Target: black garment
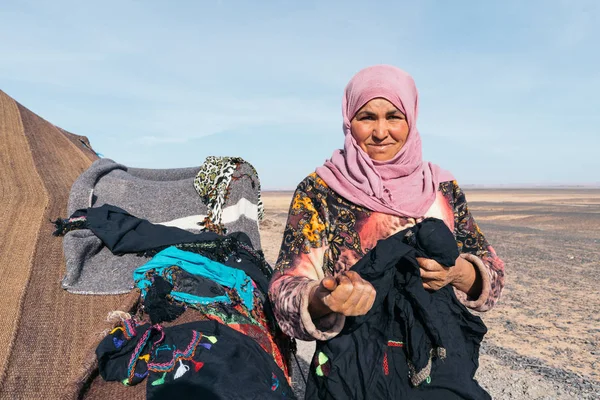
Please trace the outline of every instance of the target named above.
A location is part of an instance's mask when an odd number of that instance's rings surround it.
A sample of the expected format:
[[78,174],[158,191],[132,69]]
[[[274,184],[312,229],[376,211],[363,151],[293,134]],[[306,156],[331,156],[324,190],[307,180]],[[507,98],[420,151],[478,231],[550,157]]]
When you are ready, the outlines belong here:
[[254,340],[228,327],[213,321],[201,321],[188,323],[163,329],[157,325],[138,325],[134,320],[126,320],[121,327],[103,339],[96,351],[99,362],[100,375],[106,380],[119,381],[127,385],[133,385],[147,379],[147,399],[195,399],[199,398],[209,400],[234,399],[294,399],[295,397],[283,374],[270,355],[265,352]]
[[174,283],[174,288],[176,291],[185,293],[199,297],[208,298],[213,298],[217,296],[222,296],[226,294],[225,288],[219,284],[209,279],[202,276],[192,274],[178,267],[173,267],[169,274]]
[[427,218],[413,228],[406,231],[404,242],[417,250],[417,255],[422,256],[436,260],[440,264],[446,267],[450,267],[454,265],[455,261],[459,254],[455,238],[448,228],[441,220],[434,218]]
[[268,294],[268,285],[272,271],[260,252],[253,249],[250,238],[244,232],[237,232],[224,236],[211,232],[194,233],[180,228],[154,224],[146,220],[135,217],[119,207],[108,205],[79,210],[72,214],[69,219],[85,217],[85,222],[79,221],[71,222],[59,219],[55,223],[57,230],[54,235],[61,235],[73,229],[90,229],[114,255],[121,255],[131,253],[152,256],[169,246],[175,245],[182,250],[196,252],[231,267],[241,269],[252,278],[264,295]]
[[[265,314],[269,323],[275,325],[276,321],[268,295],[268,287],[272,272],[261,251],[254,250],[250,238],[243,232],[235,232],[224,236],[211,232],[193,233],[180,228],[154,224],[146,220],[135,217],[119,207],[105,204],[99,207],[78,210],[66,220],[58,219],[54,222],[57,229],[53,234],[60,236],[71,230],[78,229],[90,229],[114,255],[120,255],[130,253],[151,257],[155,255],[160,251],[172,245],[182,250],[197,253],[230,267],[242,270],[252,279],[259,289],[258,293],[262,301]],[[85,221],[80,220],[70,221],[85,216]]]
[[105,204],[99,207],[77,210],[70,218],[86,217],[85,228],[89,229],[116,255],[141,252],[147,250],[183,243],[214,240],[219,238],[218,234],[211,232],[203,232],[198,235],[180,228],[153,224],[146,220],[135,217],[119,207]]
[[148,289],[144,301],[144,310],[148,315],[152,324],[157,324],[163,322],[171,322],[181,315],[185,310],[185,306],[177,303],[169,296],[173,288],[173,285],[158,275],[153,275],[152,280],[152,284]]
[[[325,342],[318,342],[306,392],[306,399],[471,399],[478,400],[491,398],[473,378],[478,365],[479,345],[487,329],[480,318],[471,314],[457,299],[452,288],[448,286],[434,292],[428,292],[423,288],[416,256],[436,259],[441,265],[452,265],[459,254],[454,237],[442,221],[429,218],[420,224],[380,242],[352,268],[375,287],[377,294],[373,308],[363,317],[347,317],[344,328],[338,336]],[[416,251],[408,242],[422,249]]]

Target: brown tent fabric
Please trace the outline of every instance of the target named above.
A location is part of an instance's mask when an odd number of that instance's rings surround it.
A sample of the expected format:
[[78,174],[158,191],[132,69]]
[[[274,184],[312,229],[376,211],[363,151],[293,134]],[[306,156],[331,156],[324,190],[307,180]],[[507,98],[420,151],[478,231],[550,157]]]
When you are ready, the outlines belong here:
[[53,226],[49,221],[65,215],[69,191],[75,179],[97,158],[86,137],[74,135],[55,126],[36,115],[0,90],[0,399],[56,399],[68,395],[69,383],[81,375],[85,359],[108,325],[105,321],[109,312],[127,307],[127,295],[115,296],[87,296],[70,294],[62,289],[60,283],[65,270],[61,239],[52,236]]

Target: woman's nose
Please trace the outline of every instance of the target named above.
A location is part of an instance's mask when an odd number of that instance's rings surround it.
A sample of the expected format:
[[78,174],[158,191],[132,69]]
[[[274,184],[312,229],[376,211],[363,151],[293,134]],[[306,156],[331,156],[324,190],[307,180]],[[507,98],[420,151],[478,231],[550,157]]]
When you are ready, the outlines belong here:
[[385,139],[388,135],[389,131],[387,122],[388,121],[384,120],[382,121],[378,121],[375,126],[371,135],[375,138],[380,140]]

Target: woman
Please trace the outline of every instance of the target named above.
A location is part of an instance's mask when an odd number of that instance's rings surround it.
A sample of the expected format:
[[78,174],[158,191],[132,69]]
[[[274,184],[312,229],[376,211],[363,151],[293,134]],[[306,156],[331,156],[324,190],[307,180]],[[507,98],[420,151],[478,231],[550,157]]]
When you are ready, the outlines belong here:
[[280,326],[288,335],[304,340],[328,340],[339,334],[347,316],[365,315],[374,303],[375,291],[371,284],[349,269],[381,240],[414,225],[427,217],[441,218],[454,234],[460,253],[453,267],[447,268],[430,259],[418,258],[423,285],[427,290],[434,291],[451,284],[459,300],[468,308],[478,311],[486,311],[493,307],[501,295],[504,283],[504,265],[479,229],[468,209],[465,196],[450,173],[433,164],[422,161],[421,142],[416,123],[418,108],[418,95],[413,79],[405,72],[393,66],[380,65],[364,69],[352,78],[345,90],[342,107],[345,140],[343,150],[336,151],[328,161],[300,183],[294,195],[274,276],[271,281],[269,291]]

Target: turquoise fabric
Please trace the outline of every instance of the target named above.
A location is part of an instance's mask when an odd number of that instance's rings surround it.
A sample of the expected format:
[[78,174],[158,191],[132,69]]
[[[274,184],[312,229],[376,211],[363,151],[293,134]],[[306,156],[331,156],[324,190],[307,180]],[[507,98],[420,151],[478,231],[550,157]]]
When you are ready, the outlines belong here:
[[[172,266],[177,266],[191,274],[202,276],[226,287],[235,289],[245,305],[249,310],[253,309],[254,286],[250,277],[243,271],[211,260],[201,255],[181,250],[171,246],[155,255],[149,262],[134,270],[133,277],[137,287],[141,289],[143,297],[152,282],[145,277],[147,271],[154,269],[161,277],[163,270]],[[232,302],[227,295],[208,298],[204,298],[181,292],[172,291],[171,296],[177,300],[195,304],[206,304],[218,301],[225,302]]]

